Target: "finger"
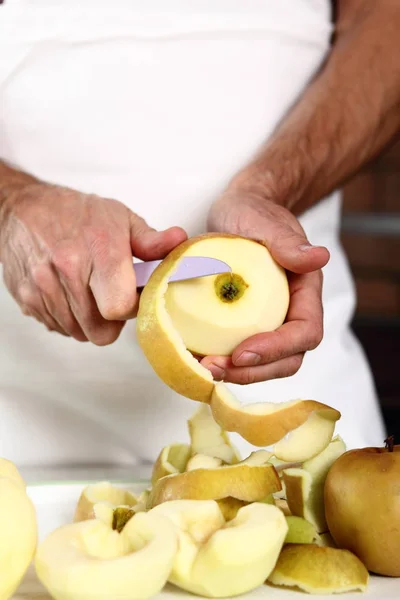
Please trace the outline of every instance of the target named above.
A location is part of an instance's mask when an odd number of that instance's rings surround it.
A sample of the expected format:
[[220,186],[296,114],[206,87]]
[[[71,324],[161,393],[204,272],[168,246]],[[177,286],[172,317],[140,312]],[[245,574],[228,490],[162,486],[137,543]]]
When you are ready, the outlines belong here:
[[227,359],[223,368],[221,369],[220,365],[214,365],[214,363],[203,360],[202,364],[211,371],[215,380],[228,382],[242,385],[246,385],[279,378],[284,378],[292,376],[300,369],[304,355],[300,353],[270,364],[253,367],[235,367],[231,361]]
[[45,325],[49,331],[55,331],[65,336],[68,336],[67,332],[59,325],[49,313],[38,290],[26,279],[18,288],[17,295],[17,300],[24,315],[34,317],[39,322]]
[[239,344],[232,354],[232,361],[235,366],[253,366],[270,363],[280,360],[295,354],[315,349],[322,340],[323,333],[322,282],[322,273],[319,271],[302,275],[289,274],[290,295],[290,305],[285,323],[275,331],[258,334],[251,337]]
[[286,225],[275,226],[271,222],[271,235],[265,237],[267,246],[275,260],[284,268],[289,271],[296,273],[306,273],[321,269],[328,263],[330,256],[329,251],[324,247],[311,245],[305,236]]
[[62,286],[54,270],[51,265],[46,263],[37,265],[32,269],[31,274],[32,279],[35,285],[40,292],[42,299],[47,311],[65,333],[77,340],[83,342],[88,341],[87,337],[73,314],[66,297],[65,291]]
[[[113,288],[115,272],[108,275],[103,273],[103,268],[108,274],[110,268],[103,248],[97,248],[85,261],[83,257],[87,256],[87,248],[74,245],[74,247],[59,247],[52,257],[52,262],[72,313],[82,329],[88,340],[97,345],[102,346],[113,343],[119,336],[124,324],[123,321],[109,320],[99,311],[99,304],[106,304],[105,300],[110,300]],[[115,251],[110,251],[110,264],[116,266],[114,270],[118,272],[118,263],[115,259]],[[89,264],[91,259],[94,265]],[[93,293],[97,293],[97,299]],[[132,261],[130,260],[132,270]]]
[[163,231],[157,231],[152,228],[140,217],[132,213],[131,218],[131,247],[133,255],[141,260],[145,261],[162,259],[172,250],[181,243],[187,239],[187,234],[181,227],[172,227]]

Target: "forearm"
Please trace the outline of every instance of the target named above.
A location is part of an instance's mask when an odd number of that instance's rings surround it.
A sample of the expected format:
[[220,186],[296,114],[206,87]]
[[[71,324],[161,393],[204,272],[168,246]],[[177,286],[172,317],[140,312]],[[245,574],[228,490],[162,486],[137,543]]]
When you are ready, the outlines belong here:
[[14,168],[0,160],[0,228],[1,224],[2,216],[6,210],[6,206],[12,198],[21,188],[33,183],[37,183],[37,180],[33,177]]
[[400,130],[400,37],[398,33],[400,26],[400,15],[398,0],[384,0],[380,2],[363,0],[340,0],[335,41],[330,55],[323,68],[278,128],[275,133],[251,164],[238,175],[231,184],[276,200],[297,214],[311,206],[340,185],[377,154],[393,139]]

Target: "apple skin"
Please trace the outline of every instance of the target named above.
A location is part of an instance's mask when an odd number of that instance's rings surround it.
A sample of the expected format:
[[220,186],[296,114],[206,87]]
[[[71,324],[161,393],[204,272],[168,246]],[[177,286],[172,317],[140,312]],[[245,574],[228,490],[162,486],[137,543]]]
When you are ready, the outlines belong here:
[[351,450],[345,453],[335,461],[328,474],[324,488],[325,514],[330,533],[338,547],[350,550],[359,557],[369,571],[380,575],[400,577],[400,445],[396,445],[391,453],[385,448],[367,448]]

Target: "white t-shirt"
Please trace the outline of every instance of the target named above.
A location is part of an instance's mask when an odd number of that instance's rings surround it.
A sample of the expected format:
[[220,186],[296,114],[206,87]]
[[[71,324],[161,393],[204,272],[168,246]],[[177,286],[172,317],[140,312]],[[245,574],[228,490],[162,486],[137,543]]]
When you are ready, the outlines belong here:
[[[158,229],[180,224],[191,235],[204,231],[208,207],[234,173],[248,161],[315,74],[327,54],[332,30],[328,0],[112,0],[8,0],[0,9],[0,157],[41,179],[120,200]],[[138,460],[153,459],[162,445],[187,438],[186,421],[197,405],[178,396],[157,379],[136,343],[134,322],[128,323],[116,344],[101,348],[52,334],[34,320],[24,317],[4,286],[0,284],[0,453],[23,465],[132,464]],[[339,241],[340,197],[337,192],[300,217],[311,242],[328,246],[332,256],[324,274],[325,339],[318,349],[306,355],[301,371],[291,378],[242,387],[231,386],[241,402],[286,400],[302,397],[328,403],[343,412],[337,428],[350,447],[382,443],[384,432],[371,377],[362,350],[348,328],[355,302],[352,279]],[[233,436],[242,452],[249,447]]]

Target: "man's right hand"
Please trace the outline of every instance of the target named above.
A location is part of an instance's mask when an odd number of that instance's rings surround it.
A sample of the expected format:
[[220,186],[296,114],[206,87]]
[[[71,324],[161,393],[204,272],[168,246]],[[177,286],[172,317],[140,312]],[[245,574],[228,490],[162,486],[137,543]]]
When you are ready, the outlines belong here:
[[120,202],[30,180],[26,185],[11,186],[0,210],[0,254],[5,284],[25,314],[34,317],[49,329],[82,341],[89,341],[97,345],[108,345],[117,339],[126,320],[136,316],[138,300],[132,256],[145,260],[163,259],[169,251],[186,239],[186,234],[181,228],[175,227],[159,232],[149,227],[146,222]]

